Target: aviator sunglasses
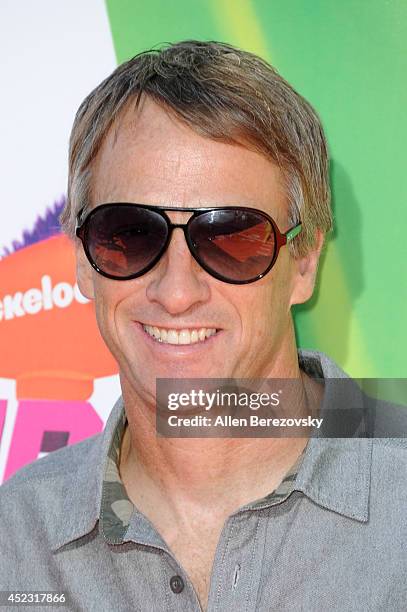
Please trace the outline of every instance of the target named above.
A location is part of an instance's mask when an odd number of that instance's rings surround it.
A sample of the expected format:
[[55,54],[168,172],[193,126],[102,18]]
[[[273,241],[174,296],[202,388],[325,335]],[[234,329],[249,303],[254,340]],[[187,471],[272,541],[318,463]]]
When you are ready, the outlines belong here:
[[[83,208],[77,217],[76,234],[82,242],[85,253],[90,263],[97,272],[108,278],[116,280],[128,280],[136,278],[150,271],[164,254],[170,242],[173,230],[179,228],[183,230],[186,242],[193,257],[203,269],[218,280],[233,284],[246,284],[259,280],[272,269],[277,259],[280,248],[300,233],[302,226],[300,222],[285,233],[280,232],[275,221],[266,213],[257,209],[237,206],[213,208],[185,208],[126,203],[99,204],[82,220]],[[173,211],[194,213],[185,224],[172,223],[165,211]]]

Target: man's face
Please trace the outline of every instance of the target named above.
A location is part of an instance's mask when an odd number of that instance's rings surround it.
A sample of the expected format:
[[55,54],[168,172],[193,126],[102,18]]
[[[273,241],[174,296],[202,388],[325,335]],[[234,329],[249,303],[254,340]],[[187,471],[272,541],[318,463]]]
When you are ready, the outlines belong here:
[[[104,340],[118,362],[124,386],[140,397],[151,401],[154,395],[156,378],[264,377],[290,375],[295,347],[290,314],[290,305],[308,298],[313,279],[308,260],[294,261],[286,246],[281,249],[276,265],[263,279],[247,285],[231,285],[215,279],[202,269],[190,255],[182,229],[175,229],[166,253],[155,267],[143,276],[129,281],[117,281],[104,278],[91,268],[77,242],[78,278],[82,292],[94,300],[98,322]],[[168,114],[150,99],[145,99],[139,111],[129,109],[107,136],[94,164],[92,207],[102,203],[123,202],[188,207],[247,206],[264,210],[274,218],[281,231],[288,231],[287,204],[281,171],[263,156],[244,147],[221,143],[199,135]],[[215,335],[191,344],[171,344],[157,341],[144,330],[143,325],[169,330],[217,330]],[[173,222],[185,223],[192,213],[167,212]]]

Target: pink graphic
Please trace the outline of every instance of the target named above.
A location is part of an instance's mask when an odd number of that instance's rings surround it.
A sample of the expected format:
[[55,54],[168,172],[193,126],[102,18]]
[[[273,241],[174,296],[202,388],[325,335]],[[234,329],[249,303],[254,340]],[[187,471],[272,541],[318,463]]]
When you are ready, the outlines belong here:
[[[76,283],[74,243],[60,233],[58,218],[66,200],[62,198],[37,219],[33,227],[24,231],[21,239],[13,241],[11,247],[0,249],[0,332],[1,338],[0,377],[16,381],[15,394],[18,404],[16,418],[12,435],[3,440],[1,462],[6,461],[4,481],[26,464],[35,461],[40,455],[80,441],[102,430],[103,422],[88,401],[92,394],[95,379],[115,375],[118,366],[104,344],[97,327],[93,304],[82,296]],[[0,442],[4,428],[6,403],[0,399]]]
[[[18,410],[8,457],[4,478],[6,480],[21,467],[36,460],[40,452],[50,452],[67,445],[79,442],[92,435],[101,432],[104,424],[92,406],[88,402],[76,401],[28,400],[24,399],[19,402]],[[2,401],[0,402],[0,432],[2,420]],[[3,413],[5,413],[5,405],[3,406]]]

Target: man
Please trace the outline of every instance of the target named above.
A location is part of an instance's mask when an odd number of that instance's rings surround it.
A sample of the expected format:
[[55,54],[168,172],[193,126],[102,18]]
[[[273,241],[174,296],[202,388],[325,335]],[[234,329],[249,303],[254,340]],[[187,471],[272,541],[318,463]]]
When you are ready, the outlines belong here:
[[305,415],[310,396],[318,407],[336,402],[329,379],[348,378],[325,354],[297,350],[290,307],[311,297],[324,236],[331,226],[326,145],[320,122],[310,105],[262,59],[225,44],[188,41],[137,56],[122,65],[89,95],[78,110],[71,137],[68,202],[61,221],[66,232],[75,240],[78,280],[82,293],[94,301],[99,328],[119,367],[122,392],[102,434],[56,452],[23,469],[0,490],[0,585],[2,589],[64,592],[70,610],[294,611],[403,610],[406,604],[404,539],[406,534],[405,446],[402,440],[297,436],[263,437],[156,437],[156,379],[291,379],[299,385],[295,414]]

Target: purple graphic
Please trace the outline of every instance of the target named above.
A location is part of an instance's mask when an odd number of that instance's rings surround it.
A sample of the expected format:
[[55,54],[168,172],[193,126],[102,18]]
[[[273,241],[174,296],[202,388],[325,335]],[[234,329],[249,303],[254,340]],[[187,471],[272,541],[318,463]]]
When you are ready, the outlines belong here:
[[44,431],[40,448],[40,451],[48,453],[59,449],[67,445],[70,433],[69,431]]
[[5,257],[19,250],[60,233],[60,228],[59,217],[65,205],[66,199],[63,195],[60,200],[55,202],[51,207],[48,207],[43,215],[38,216],[36,222],[31,230],[24,230],[22,236],[22,240],[13,240],[11,248],[4,247],[0,257]]

